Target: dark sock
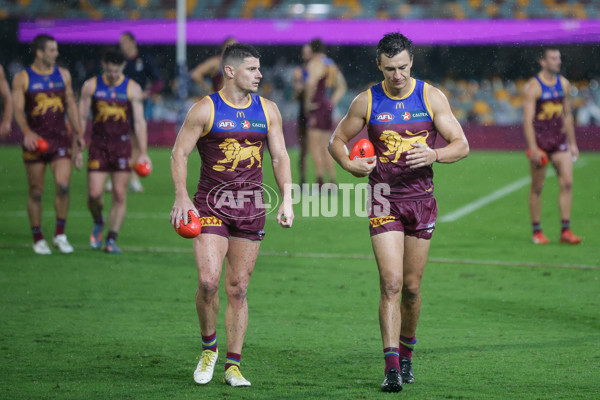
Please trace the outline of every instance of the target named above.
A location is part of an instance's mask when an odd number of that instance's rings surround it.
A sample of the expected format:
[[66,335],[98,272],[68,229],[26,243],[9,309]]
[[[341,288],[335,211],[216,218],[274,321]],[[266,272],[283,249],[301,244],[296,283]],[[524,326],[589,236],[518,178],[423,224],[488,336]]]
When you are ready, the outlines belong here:
[[97,225],[104,225],[105,222],[101,213],[99,216],[94,218],[94,224]]
[[107,241],[114,240],[112,241],[116,241],[119,234],[113,231],[109,231],[107,237]]
[[66,223],[66,219],[62,219],[58,218],[56,220],[56,224],[55,235],[53,236],[61,235],[59,234],[64,234],[65,227]]
[[216,330],[212,335],[206,336],[202,335],[202,346],[203,350],[209,350],[215,352],[217,351],[217,347]]
[[408,338],[410,337],[405,337],[401,335],[400,337],[400,341],[399,354],[400,358],[406,358],[410,360],[412,360],[412,355],[414,348],[414,347],[417,342],[417,341],[416,337]]
[[239,367],[240,369],[241,358],[241,354],[227,352],[227,355],[225,367],[225,371],[227,371],[230,367],[235,366]]
[[390,347],[388,348],[384,348],[385,366],[385,375],[392,368],[394,368],[398,370],[400,369],[399,362],[399,349],[394,347]]
[[532,222],[532,226],[533,234],[536,234],[542,232],[541,225],[541,223],[539,222]]
[[565,231],[570,229],[570,219],[565,219],[567,220],[561,220],[561,233],[564,233]]
[[43,240],[44,238],[40,225],[35,227],[31,227],[31,231],[33,236],[33,239],[34,243],[38,242],[39,240]]

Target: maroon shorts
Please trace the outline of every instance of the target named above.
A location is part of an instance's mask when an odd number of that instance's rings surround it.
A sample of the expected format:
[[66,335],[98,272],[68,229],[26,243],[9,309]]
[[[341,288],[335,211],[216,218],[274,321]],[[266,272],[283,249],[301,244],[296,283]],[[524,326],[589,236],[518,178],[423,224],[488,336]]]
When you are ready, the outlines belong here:
[[552,135],[548,134],[544,135],[536,135],[536,141],[539,148],[545,151],[549,155],[556,152],[568,151],[568,145],[567,136],[562,133],[558,135]]
[[131,172],[131,160],[132,148],[130,138],[128,134],[126,139],[116,143],[102,143],[96,144],[93,139],[89,148],[87,168],[88,172]]
[[317,129],[330,131],[333,127],[333,121],[332,117],[333,113],[333,106],[329,100],[320,103],[317,109],[310,112],[308,118],[308,129]]
[[65,135],[54,137],[43,137],[48,143],[48,150],[43,153],[31,152],[23,147],[23,159],[24,163],[37,163],[42,162],[48,164],[60,158],[71,158],[72,152],[72,138]]
[[381,213],[375,213],[378,207],[385,209],[384,205],[379,202],[377,198],[373,198],[373,206],[369,214],[370,228],[370,232],[371,236],[390,231],[401,231],[406,235],[428,240],[432,237],[435,226],[437,215],[437,205],[435,197],[425,199],[415,200],[389,201],[389,213],[386,215],[378,215]]
[[262,203],[262,192],[257,202],[251,196],[243,195],[239,195],[237,190],[227,194],[211,192],[199,191],[194,195],[194,204],[199,214],[202,228],[201,233],[216,234],[227,238],[231,237],[242,238],[257,241],[263,240],[265,233],[264,228],[266,217],[264,209],[255,206]]

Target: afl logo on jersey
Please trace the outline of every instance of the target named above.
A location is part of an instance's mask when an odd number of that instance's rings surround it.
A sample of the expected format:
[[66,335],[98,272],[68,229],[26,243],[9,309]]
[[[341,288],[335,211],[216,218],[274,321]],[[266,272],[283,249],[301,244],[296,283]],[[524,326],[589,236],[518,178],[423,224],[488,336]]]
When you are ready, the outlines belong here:
[[406,121],[411,119],[411,115],[410,112],[404,112],[403,114],[402,112],[402,116],[401,114],[403,120]]
[[250,128],[251,124],[250,125],[250,121],[246,120],[243,120],[241,123],[241,127],[246,130]]
[[384,122],[388,122],[393,120],[394,119],[394,115],[386,112],[384,113],[378,114],[376,117],[377,121]]
[[223,121],[219,121],[217,125],[219,129],[225,129],[227,130],[232,129],[236,127],[236,123],[234,121],[230,120],[221,120]]

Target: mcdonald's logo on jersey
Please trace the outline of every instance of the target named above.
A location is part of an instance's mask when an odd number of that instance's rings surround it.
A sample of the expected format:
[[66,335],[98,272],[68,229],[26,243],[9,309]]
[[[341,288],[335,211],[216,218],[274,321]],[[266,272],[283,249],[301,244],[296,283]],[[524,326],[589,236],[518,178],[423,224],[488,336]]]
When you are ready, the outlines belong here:
[[404,109],[405,107],[403,102],[399,102],[395,104],[395,108],[396,110],[400,109]]
[[237,111],[236,116],[238,118],[244,118],[245,120],[246,116],[245,118],[245,113],[242,111]]

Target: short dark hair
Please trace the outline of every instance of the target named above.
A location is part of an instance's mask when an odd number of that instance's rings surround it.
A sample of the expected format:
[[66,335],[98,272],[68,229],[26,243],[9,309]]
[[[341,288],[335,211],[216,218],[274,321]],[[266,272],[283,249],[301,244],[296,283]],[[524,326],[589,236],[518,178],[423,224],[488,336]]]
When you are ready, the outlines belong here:
[[319,38],[312,40],[309,44],[311,48],[314,53],[325,53],[326,51],[326,46]]
[[38,34],[33,40],[31,46],[31,50],[34,56],[35,56],[37,50],[41,50],[44,51],[46,47],[46,44],[51,41],[56,41],[52,36],[45,34]]
[[260,59],[260,54],[256,48],[251,45],[242,43],[235,43],[228,46],[225,50],[222,57],[222,63],[223,67],[228,64],[235,60],[241,62],[244,58],[251,57],[255,58]]
[[125,58],[123,54],[119,51],[114,49],[110,49],[106,51],[105,51],[102,57],[102,61],[106,63],[111,63],[116,65],[120,65],[124,63],[125,62]]
[[136,41],[135,37],[132,32],[128,31],[126,31],[122,33],[121,36],[125,36],[129,38],[131,40],[135,42]]
[[413,57],[412,42],[405,36],[399,33],[387,33],[379,42],[376,49],[376,56],[378,61],[381,61],[381,55],[383,54],[390,58],[391,58],[405,50],[406,50],[411,58]]
[[552,51],[558,51],[560,50],[556,47],[549,46],[545,46],[541,48],[538,59],[541,60],[546,58],[547,52]]

